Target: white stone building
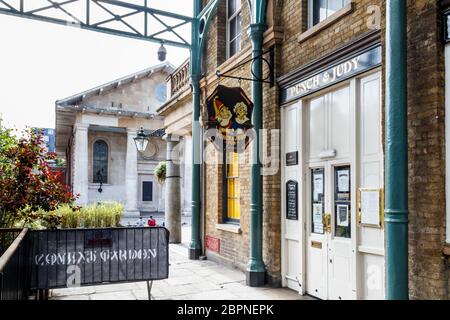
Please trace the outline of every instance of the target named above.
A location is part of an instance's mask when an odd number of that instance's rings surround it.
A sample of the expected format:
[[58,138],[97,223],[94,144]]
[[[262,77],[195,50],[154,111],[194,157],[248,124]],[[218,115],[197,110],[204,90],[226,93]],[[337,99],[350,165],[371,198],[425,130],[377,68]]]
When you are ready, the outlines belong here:
[[[164,211],[164,186],[159,184],[153,174],[155,166],[166,159],[166,142],[162,138],[163,118],[155,112],[167,99],[166,79],[175,69],[168,63],[164,63],[55,102],[56,104],[56,153],[67,161],[66,182],[79,197],[78,201],[80,205],[105,201],[119,201],[125,204],[125,217],[135,221],[139,216]],[[142,126],[147,133],[155,132],[143,154],[137,151],[134,140],[138,131]]]

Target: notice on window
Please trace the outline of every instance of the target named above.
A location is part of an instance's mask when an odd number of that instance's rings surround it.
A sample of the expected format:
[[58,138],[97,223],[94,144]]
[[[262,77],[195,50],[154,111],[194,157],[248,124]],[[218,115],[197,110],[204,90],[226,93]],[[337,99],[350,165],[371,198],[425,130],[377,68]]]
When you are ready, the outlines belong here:
[[380,215],[381,209],[380,205],[381,203],[381,190],[360,190],[360,205],[361,215],[360,222],[362,225],[381,226],[381,213]]
[[338,193],[346,193],[350,191],[350,172],[347,168],[346,170],[342,170],[338,171]]
[[323,220],[323,206],[321,203],[315,204],[313,204],[313,224],[314,228],[313,233],[322,234],[324,233]]
[[323,193],[324,193],[323,178],[323,172],[316,172],[318,173],[314,173],[313,177],[314,189],[313,200],[314,202],[318,202],[322,201]]
[[337,205],[337,225],[340,227],[348,227],[349,225],[349,206],[347,205]]

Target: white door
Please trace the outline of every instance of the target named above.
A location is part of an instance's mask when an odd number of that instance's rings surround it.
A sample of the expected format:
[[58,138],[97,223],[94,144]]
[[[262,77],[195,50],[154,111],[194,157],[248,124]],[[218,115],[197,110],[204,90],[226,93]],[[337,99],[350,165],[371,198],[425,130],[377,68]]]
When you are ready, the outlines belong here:
[[306,120],[309,151],[309,160],[305,163],[306,179],[306,258],[307,262],[306,285],[306,293],[322,299],[344,300],[355,298],[353,287],[355,253],[353,249],[352,237],[356,211],[352,207],[354,192],[352,186],[351,136],[353,131],[351,116],[352,106],[350,96],[351,87],[347,86],[313,99],[309,102]]

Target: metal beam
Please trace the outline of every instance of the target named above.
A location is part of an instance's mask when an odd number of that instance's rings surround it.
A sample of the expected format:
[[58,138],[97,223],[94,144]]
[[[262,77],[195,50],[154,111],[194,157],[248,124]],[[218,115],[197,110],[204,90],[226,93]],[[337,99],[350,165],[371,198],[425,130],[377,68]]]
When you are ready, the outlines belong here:
[[[12,0],[0,0],[0,14],[4,14],[62,25],[77,27],[82,29],[130,38],[154,42],[163,43],[178,47],[187,48],[191,48],[191,41],[182,37],[177,30],[184,25],[191,24],[195,19],[191,17],[151,8],[147,6],[147,1],[144,1],[144,5],[138,5],[124,1],[110,0],[78,0],[56,1],[47,0],[48,4],[43,4],[38,7],[26,6],[27,1],[22,0],[17,4],[19,2]],[[161,28],[158,32],[148,32],[148,20],[149,16],[156,20]],[[94,22],[93,11],[94,7],[98,10],[110,16],[110,18],[102,19]],[[142,24],[134,25],[130,22],[124,19],[131,16],[138,16]],[[177,40],[163,38],[164,33],[173,35]],[[105,26],[109,23],[117,22],[114,26]],[[56,13],[64,18],[55,18]],[[124,14],[124,8],[128,11]],[[79,5],[78,9],[75,4]]]

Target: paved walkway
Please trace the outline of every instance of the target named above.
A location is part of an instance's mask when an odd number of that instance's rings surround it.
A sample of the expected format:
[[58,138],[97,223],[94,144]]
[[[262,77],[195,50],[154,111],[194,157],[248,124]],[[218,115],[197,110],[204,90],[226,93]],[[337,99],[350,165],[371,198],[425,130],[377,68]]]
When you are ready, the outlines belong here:
[[[159,300],[291,300],[312,299],[307,297],[302,297],[297,293],[291,290],[283,288],[250,288],[245,285],[245,274],[239,270],[229,268],[208,260],[200,261],[189,260],[187,256],[187,248],[183,245],[170,245],[170,275],[168,279],[153,282],[152,299]],[[51,299],[58,300],[147,300],[148,298],[146,282],[139,282],[75,288],[53,290]]]

